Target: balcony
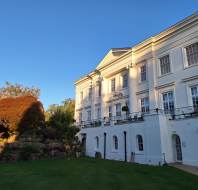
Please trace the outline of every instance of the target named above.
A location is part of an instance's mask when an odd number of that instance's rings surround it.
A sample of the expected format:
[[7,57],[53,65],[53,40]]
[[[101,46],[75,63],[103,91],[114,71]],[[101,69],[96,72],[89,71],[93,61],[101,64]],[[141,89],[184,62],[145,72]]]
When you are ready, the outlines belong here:
[[102,124],[101,120],[97,119],[99,120],[82,121],[77,123],[76,122],[76,126],[83,128],[89,128],[100,127]]
[[129,92],[128,93],[128,88],[124,88],[126,89],[121,89],[121,90],[109,93],[105,95],[105,101],[113,101],[119,99],[128,98]]
[[155,115],[164,115],[167,119],[171,121],[175,120],[184,119],[194,118],[198,117],[198,107],[189,106],[187,107],[177,108],[173,110],[169,111],[168,110],[156,109],[150,110],[150,111],[145,113],[141,112],[135,112],[127,114],[123,114],[119,116],[105,117],[100,119],[88,121],[83,121],[75,124],[79,127],[82,128],[83,128],[106,127],[111,126],[121,125],[129,123],[145,122],[145,117]]
[[112,116],[111,118],[109,117],[105,117],[101,119],[88,121],[83,121],[75,124],[78,126],[82,128],[89,128],[100,127],[104,127],[112,125],[120,125],[129,123],[138,122],[143,122],[144,120],[144,114],[140,112],[135,112],[137,113],[125,114],[118,116]]
[[166,114],[170,121],[171,120],[186,119],[197,117],[198,117],[198,106],[189,106],[187,107],[177,108],[172,111],[171,110],[168,114],[167,112]]

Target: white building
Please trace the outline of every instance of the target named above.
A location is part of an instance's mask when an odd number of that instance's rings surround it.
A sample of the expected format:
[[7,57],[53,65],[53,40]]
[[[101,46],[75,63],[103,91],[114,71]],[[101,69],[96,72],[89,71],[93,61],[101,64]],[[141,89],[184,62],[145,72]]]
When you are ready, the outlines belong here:
[[191,16],[172,26],[159,34],[144,41],[131,48],[119,48],[111,49],[94,71],[76,81],[76,101],[75,116],[77,124],[81,127],[80,134],[85,145],[86,155],[94,157],[96,152],[100,152],[103,159],[112,159],[147,164],[160,165],[164,163],[180,162],[185,164],[198,166],[198,60],[198,12]]

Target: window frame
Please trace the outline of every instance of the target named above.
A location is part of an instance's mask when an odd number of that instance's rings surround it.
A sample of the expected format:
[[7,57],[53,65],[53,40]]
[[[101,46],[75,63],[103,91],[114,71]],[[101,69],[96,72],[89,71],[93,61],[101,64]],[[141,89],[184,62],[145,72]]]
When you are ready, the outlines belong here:
[[196,42],[193,42],[189,44],[184,47],[185,57],[186,68],[187,67],[191,67],[197,65],[198,65],[198,49],[197,52],[197,62],[193,64],[189,64],[188,55],[187,48],[189,48],[189,46],[193,46],[193,45],[197,44],[197,49],[198,47],[198,41],[194,41]]
[[195,66],[198,66],[198,64],[196,64],[189,66],[188,63],[187,56],[186,47],[187,47],[193,44],[198,43],[198,40],[197,39],[193,39],[188,41],[183,45],[182,45],[181,49],[182,53],[183,63],[183,69],[187,69]]
[[[140,73],[139,71],[140,75],[140,83],[146,82],[147,80],[147,64],[145,63],[143,64],[141,64],[140,67]],[[144,73],[146,75],[144,76],[145,78],[146,79],[142,80],[143,79],[142,75],[143,76]],[[142,72],[142,69],[144,66],[145,68],[144,72]]]
[[87,110],[87,120],[88,122],[91,121],[91,116],[92,118],[91,111],[92,110]]
[[[140,134],[139,134],[137,135],[136,136],[137,149],[139,152],[143,152],[144,150],[144,140],[142,135]],[[140,142],[140,140],[141,140],[141,141]]]
[[[148,113],[150,110],[150,105],[149,96],[145,96],[145,97],[140,98],[140,108],[142,113]],[[146,98],[148,101],[146,105],[145,102]],[[144,101],[144,104],[141,103],[143,103]]]
[[[121,85],[122,89],[125,89],[128,88],[128,85],[129,85],[129,75],[128,72],[121,75],[122,83],[121,84],[122,86]],[[124,80],[124,79],[126,79]],[[125,78],[126,77],[126,78]]]
[[108,117],[111,118],[112,118],[112,105],[109,105],[108,108]]
[[115,77],[110,80],[111,82],[111,92],[115,92],[116,90],[116,78]]
[[[192,107],[196,109],[198,109],[198,84],[190,86],[190,91],[191,97]],[[197,101],[196,106],[194,104],[192,90],[192,88],[196,88],[197,92],[197,95],[195,96],[196,100]]]
[[[169,90],[165,91],[161,93],[162,99],[162,103],[164,112],[168,114],[169,113],[174,113],[174,112],[176,106],[175,105],[175,95],[174,90]],[[169,109],[172,107],[170,105],[171,101],[169,99],[169,95],[168,94],[171,92],[172,93],[173,109]],[[164,95],[167,94],[167,100],[168,101],[164,101]],[[165,108],[165,103],[168,105],[168,109]]]
[[83,91],[80,91],[80,104],[82,104],[84,99],[84,96]]
[[89,87],[88,92],[88,100],[91,101],[92,99],[92,87]]
[[[164,54],[166,55],[162,55],[160,58],[159,56],[159,70],[160,76],[164,76],[170,74],[172,71],[171,64],[172,66],[171,61],[171,55],[169,54]],[[166,57],[168,56],[169,64],[169,72],[163,73],[162,72],[162,64],[161,60]]]
[[82,123],[82,117],[83,119],[82,110],[81,113],[80,111],[78,116],[79,118],[78,119],[79,123]]
[[[121,103],[117,103],[115,104],[116,110],[116,117],[118,117],[122,115],[122,107]],[[117,109],[118,107],[120,110],[120,111]],[[119,114],[118,115],[118,113],[119,113]]]
[[100,120],[101,118],[101,109],[102,108],[98,107],[96,109],[96,115],[95,116],[97,120]]
[[99,150],[100,147],[99,136],[96,136],[95,139],[95,150]]
[[119,141],[117,136],[115,134],[113,137],[113,151],[118,151],[119,147]]

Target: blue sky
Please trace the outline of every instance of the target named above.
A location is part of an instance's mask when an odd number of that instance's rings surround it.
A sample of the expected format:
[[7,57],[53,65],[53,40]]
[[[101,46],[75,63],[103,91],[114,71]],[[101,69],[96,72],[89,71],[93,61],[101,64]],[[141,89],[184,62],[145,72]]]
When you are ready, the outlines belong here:
[[41,88],[41,100],[46,108],[50,104],[59,103],[66,98],[74,98],[74,83],[80,76],[84,75],[93,70],[110,48],[121,47],[129,47],[165,29],[198,10],[198,1],[196,0],[130,0],[33,0],[0,0],[0,64],[1,68],[0,81],[0,87],[7,81],[20,83],[29,86],[35,86]]

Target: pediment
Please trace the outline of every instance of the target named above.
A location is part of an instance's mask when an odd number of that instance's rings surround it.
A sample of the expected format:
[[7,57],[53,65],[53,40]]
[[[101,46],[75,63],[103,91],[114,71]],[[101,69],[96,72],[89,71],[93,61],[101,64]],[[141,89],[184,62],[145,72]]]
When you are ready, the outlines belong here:
[[116,59],[122,55],[130,50],[132,48],[112,48],[101,61],[97,67],[95,68],[98,69],[99,69],[103,67],[109,63],[110,62],[114,60],[115,59]]

